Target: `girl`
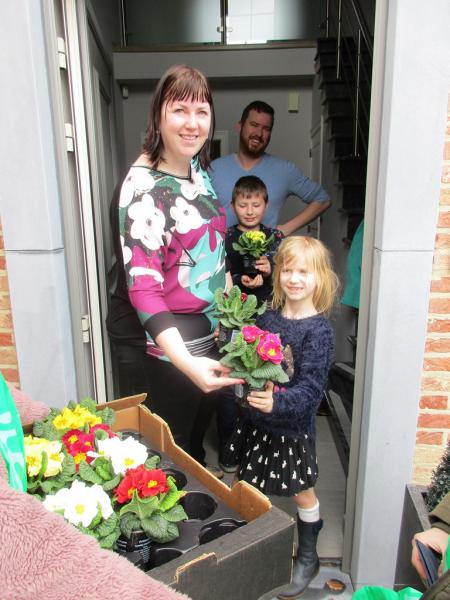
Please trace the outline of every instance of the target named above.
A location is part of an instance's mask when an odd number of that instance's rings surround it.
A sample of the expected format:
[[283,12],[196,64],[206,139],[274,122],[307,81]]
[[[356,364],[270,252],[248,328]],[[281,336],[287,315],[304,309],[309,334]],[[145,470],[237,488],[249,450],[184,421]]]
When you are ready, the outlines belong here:
[[144,392],[148,394],[146,404],[169,424],[176,443],[204,465],[203,437],[214,409],[213,398],[206,394],[241,381],[227,377],[229,371],[216,360],[214,334],[217,321],[214,315],[214,289],[225,286],[225,262],[224,241],[226,224],[224,211],[216,197],[205,169],[209,166],[209,147],[213,134],[214,116],[211,92],[206,78],[197,70],[185,65],[172,66],[162,77],[154,92],[143,150],[128,172],[112,203],[112,223],[117,263],[117,285],[111,300],[107,323],[119,372],[120,395],[128,395]]
[[278,333],[285,349],[286,370],[291,380],[280,390],[269,381],[264,391],[253,391],[248,399],[251,408],[236,427],[229,443],[230,454],[239,465],[236,478],[245,480],[267,494],[294,497],[297,507],[298,549],[293,571],[292,583],[277,596],[283,600],[295,598],[304,591],[319,569],[319,560],[316,549],[318,533],[322,527],[318,501],[314,489],[318,474],[315,446],[315,416],[323,394],[333,353],[334,339],[333,331],[325,315],[331,310],[338,285],[337,277],[331,267],[329,252],[321,242],[313,238],[294,236],[282,240],[275,257],[272,308],[258,319],[257,325],[266,330]]

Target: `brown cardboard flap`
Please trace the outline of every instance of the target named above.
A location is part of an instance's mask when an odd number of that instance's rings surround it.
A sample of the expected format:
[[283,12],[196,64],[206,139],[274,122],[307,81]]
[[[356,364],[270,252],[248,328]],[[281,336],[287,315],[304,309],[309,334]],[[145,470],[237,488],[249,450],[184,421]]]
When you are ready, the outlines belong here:
[[98,405],[97,408],[101,410],[106,407],[109,407],[116,411],[140,405],[145,400],[147,395],[144,393],[122,398]]

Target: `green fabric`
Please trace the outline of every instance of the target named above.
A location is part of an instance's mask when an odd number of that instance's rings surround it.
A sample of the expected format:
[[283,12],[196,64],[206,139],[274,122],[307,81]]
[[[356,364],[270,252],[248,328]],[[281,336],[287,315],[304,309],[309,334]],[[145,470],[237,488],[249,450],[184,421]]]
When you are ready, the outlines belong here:
[[[422,598],[422,593],[410,587],[405,588],[397,592],[382,587],[374,586],[364,586],[352,595],[352,600],[414,600]],[[437,582],[425,593],[424,598],[440,600],[440,595],[435,596],[429,593],[435,588],[439,592],[446,593],[448,582],[447,583],[448,576],[446,574],[450,566],[450,536],[444,561],[443,570],[443,574]],[[448,598],[448,595],[443,595],[442,598]],[[445,589],[442,591],[442,585],[445,585]]]
[[23,431],[19,415],[8,387],[1,373],[0,374],[0,452],[6,464],[9,478],[9,483],[11,487],[19,491],[26,491],[27,485],[25,454]]
[[348,255],[347,259],[346,278],[346,283],[341,303],[359,309],[360,293],[361,269],[363,243],[364,225],[364,221],[361,221],[354,235]]
[[364,586],[352,595],[352,600],[415,600],[421,598],[422,593],[410,587],[405,588],[397,592],[377,586]]

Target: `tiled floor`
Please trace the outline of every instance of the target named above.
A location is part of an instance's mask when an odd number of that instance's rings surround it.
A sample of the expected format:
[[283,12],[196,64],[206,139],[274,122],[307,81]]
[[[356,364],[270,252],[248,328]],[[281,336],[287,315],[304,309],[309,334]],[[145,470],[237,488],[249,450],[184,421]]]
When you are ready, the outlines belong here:
[[[348,576],[339,570],[340,560],[342,556],[343,532],[343,517],[345,502],[345,478],[329,426],[327,417],[322,416],[317,418],[317,440],[316,444],[319,464],[319,477],[316,487],[316,491],[319,499],[324,526],[319,536],[318,545],[318,551],[322,566],[319,574],[312,582],[309,588],[301,596],[302,600],[330,600],[334,599],[347,600],[351,599],[352,589],[351,582]],[[208,433],[205,445],[207,453],[207,462],[217,464],[215,428],[213,424]],[[296,512],[295,505],[291,499],[270,496],[272,503],[294,517]],[[327,580],[333,578],[338,579],[346,584],[346,590],[338,595],[324,589],[324,585]],[[282,588],[270,591],[258,600],[272,600]],[[234,475],[226,474],[224,480],[229,485]]]

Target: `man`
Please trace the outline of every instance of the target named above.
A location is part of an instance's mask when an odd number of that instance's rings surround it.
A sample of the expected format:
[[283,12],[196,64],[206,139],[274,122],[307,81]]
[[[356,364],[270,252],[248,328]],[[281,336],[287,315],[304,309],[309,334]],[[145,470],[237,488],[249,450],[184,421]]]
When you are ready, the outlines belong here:
[[[254,175],[263,180],[268,190],[269,203],[263,223],[268,227],[280,229],[284,235],[288,235],[311,222],[326,210],[330,205],[329,196],[321,186],[307,178],[293,163],[273,156],[265,152],[270,141],[274,120],[274,109],[263,101],[253,101],[244,109],[239,125],[240,139],[238,153],[216,159],[211,165],[210,174],[214,188],[227,214],[227,226],[229,227],[237,223],[231,204],[232,189],[236,181],[242,176]],[[284,224],[278,222],[280,212],[290,194],[296,195],[309,205],[306,208]]]

